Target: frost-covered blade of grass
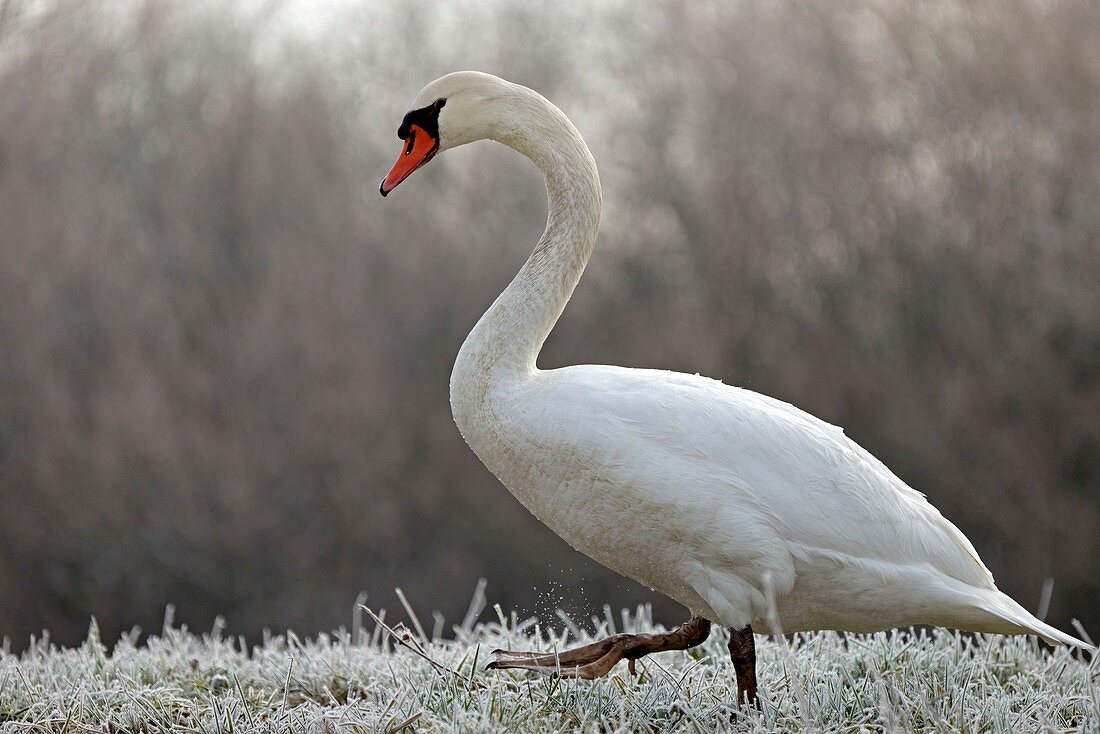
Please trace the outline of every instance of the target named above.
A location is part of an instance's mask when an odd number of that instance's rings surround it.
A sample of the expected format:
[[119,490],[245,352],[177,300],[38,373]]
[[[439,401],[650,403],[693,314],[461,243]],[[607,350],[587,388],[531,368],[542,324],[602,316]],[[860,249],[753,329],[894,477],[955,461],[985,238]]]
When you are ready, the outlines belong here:
[[[290,633],[243,652],[240,641],[170,627],[138,647],[127,635],[108,652],[93,625],[88,640],[78,649],[60,649],[41,642],[20,656],[0,653],[0,732],[178,731],[287,732],[497,731],[554,732],[565,730],[632,731],[960,731],[973,732],[1100,731],[1100,669],[1062,649],[1044,650],[1032,639],[905,632],[843,637],[832,633],[797,635],[791,641],[758,639],[759,673],[764,712],[739,710],[722,632],[690,652],[665,653],[639,661],[636,679],[621,664],[609,677],[594,682],[551,679],[520,672],[488,672],[483,669],[493,648],[560,650],[568,641],[527,622],[500,617],[500,621],[455,629],[455,639],[420,643],[433,663],[391,640],[385,632],[325,635],[305,641]],[[653,631],[646,612],[622,615],[625,631]],[[609,615],[594,632],[596,637],[612,632]]]

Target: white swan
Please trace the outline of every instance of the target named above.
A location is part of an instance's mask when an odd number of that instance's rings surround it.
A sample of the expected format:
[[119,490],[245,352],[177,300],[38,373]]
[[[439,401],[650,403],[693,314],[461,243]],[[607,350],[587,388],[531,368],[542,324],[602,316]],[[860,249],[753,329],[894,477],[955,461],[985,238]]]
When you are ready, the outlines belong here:
[[769,593],[783,631],[829,629],[865,632],[922,624],[1006,634],[1035,634],[1049,641],[1089,648],[1087,644],[1040,621],[999,590],[968,539],[923,497],[835,427],[781,401],[695,375],[597,365],[539,370],[535,359],[573,291],[594,248],[601,211],[601,190],[595,162],[577,129],[559,109],[534,91],[481,72],[455,72],[432,82],[417,95],[398,132],[405,148],[379,188],[383,196],[438,152],[483,139],[497,140],[529,158],[545,175],[550,210],[545,231],[517,276],[478,322],[460,349],[450,382],[454,420],[471,448],[525,507],[579,551],[690,608],[693,619],[665,635],[622,635],[559,655],[501,652],[493,665],[584,677],[603,675],[619,660],[701,643],[713,622],[731,628],[730,649],[742,701],[756,701],[753,628],[769,632]]

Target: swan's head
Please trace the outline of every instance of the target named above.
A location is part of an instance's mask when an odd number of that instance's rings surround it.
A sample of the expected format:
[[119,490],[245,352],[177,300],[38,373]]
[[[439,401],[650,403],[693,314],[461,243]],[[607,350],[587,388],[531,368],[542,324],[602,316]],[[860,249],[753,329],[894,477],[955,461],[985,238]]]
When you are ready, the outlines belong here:
[[499,138],[508,125],[507,101],[519,95],[524,88],[488,74],[470,71],[450,73],[430,83],[418,93],[396,133],[404,143],[398,159],[380,185],[380,193],[385,196],[402,181],[442,151],[486,138]]

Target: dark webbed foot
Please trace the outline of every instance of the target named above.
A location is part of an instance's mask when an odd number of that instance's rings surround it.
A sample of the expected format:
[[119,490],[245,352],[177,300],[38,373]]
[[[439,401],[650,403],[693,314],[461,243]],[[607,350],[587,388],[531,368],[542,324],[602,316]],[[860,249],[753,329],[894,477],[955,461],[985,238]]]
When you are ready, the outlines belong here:
[[523,669],[550,675],[573,678],[593,679],[606,675],[616,663],[623,659],[628,660],[630,672],[634,674],[634,661],[651,653],[673,650],[684,650],[698,645],[706,640],[710,632],[710,621],[698,617],[694,618],[668,633],[648,634],[617,634],[591,644],[558,653],[517,652],[501,650],[492,652],[498,658],[487,665],[487,669]]
[[754,635],[750,625],[740,630],[730,629],[730,639],[728,646],[735,673],[738,692],[738,702],[742,704],[749,703],[759,709],[760,707],[757,690],[757,683],[755,667],[756,661]]
[[[571,678],[593,679],[604,676],[621,660],[627,659],[631,673],[635,672],[634,661],[651,653],[692,648],[704,642],[710,634],[710,621],[694,616],[687,623],[667,633],[651,634],[617,634],[591,644],[557,653],[524,652],[496,650],[492,653],[497,659],[487,664],[487,669],[522,669],[549,675]],[[736,678],[739,705],[749,704],[760,709],[755,668],[756,659],[754,634],[750,625],[740,630],[730,629],[730,640],[728,646]]]

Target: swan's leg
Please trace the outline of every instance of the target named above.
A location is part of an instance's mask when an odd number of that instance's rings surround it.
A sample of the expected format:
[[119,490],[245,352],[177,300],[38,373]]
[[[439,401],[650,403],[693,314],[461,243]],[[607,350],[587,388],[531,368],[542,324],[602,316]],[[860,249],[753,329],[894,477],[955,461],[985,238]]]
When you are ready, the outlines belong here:
[[728,646],[735,673],[738,692],[738,700],[740,704],[751,703],[754,707],[759,707],[755,666],[756,660],[754,634],[750,625],[740,630],[730,629],[730,639]]
[[706,640],[710,632],[710,622],[700,617],[692,617],[688,622],[669,632],[656,634],[617,634],[595,643],[558,653],[517,652],[497,650],[492,653],[498,658],[487,665],[487,669],[506,669],[515,668],[529,670],[555,676],[590,679],[606,675],[616,663],[623,659],[628,660],[629,670],[634,673],[634,660],[652,653],[673,650],[682,650],[699,645]]

